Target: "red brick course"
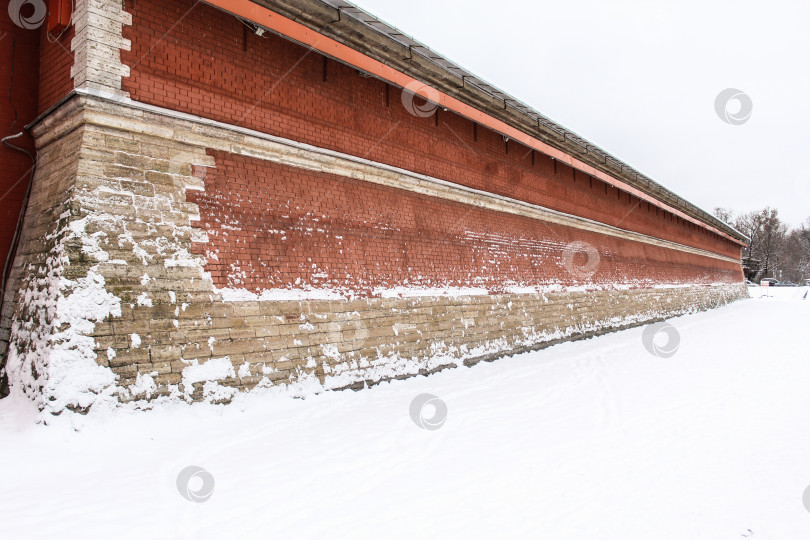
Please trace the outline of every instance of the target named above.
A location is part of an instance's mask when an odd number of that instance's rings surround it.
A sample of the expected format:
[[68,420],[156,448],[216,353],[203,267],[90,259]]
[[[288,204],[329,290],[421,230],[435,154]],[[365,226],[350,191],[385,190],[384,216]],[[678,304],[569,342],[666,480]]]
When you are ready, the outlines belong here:
[[74,85],[70,73],[73,62],[73,54],[71,50],[71,42],[75,34],[74,27],[70,26],[58,40],[48,36],[45,28],[47,23],[40,28],[40,65],[38,113],[42,113],[52,106],[74,89]]
[[196,245],[196,252],[207,254],[207,268],[218,287],[243,287],[253,291],[282,287],[320,287],[369,292],[378,287],[410,286],[483,286],[494,292],[504,291],[506,284],[539,285],[549,283],[576,285],[584,282],[565,269],[561,255],[566,243],[583,240],[598,249],[601,261],[590,281],[603,284],[636,282],[729,283],[740,281],[740,268],[737,264],[463,204],[326,173],[321,173],[223,152],[209,151],[218,165],[205,174],[205,191],[190,191],[187,198],[200,206],[201,227],[209,233],[209,243]]

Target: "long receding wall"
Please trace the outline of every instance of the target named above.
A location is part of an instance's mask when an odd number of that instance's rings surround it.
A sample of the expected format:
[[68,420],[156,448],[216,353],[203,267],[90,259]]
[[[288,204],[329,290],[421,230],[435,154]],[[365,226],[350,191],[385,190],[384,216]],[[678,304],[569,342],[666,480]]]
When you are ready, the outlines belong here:
[[12,388],[26,393],[47,411],[156,398],[227,400],[238,390],[281,383],[339,388],[434,370],[718,305],[743,295],[738,260],[621,229],[324,150],[124,104],[79,95],[35,127],[41,162],[5,309],[9,353],[6,369]]
[[[350,387],[462,365],[720,305],[744,296],[738,248],[731,242],[534,152],[504,142],[499,136],[455,115],[419,118],[404,108],[398,90],[276,37],[264,39],[242,33],[231,16],[192,2],[134,2],[126,14],[116,0],[84,0],[72,48],[78,52],[71,71],[77,92],[33,127],[39,166],[0,321],[0,354],[7,359],[1,374],[12,391],[29,396],[47,413],[132,404],[143,407],[157,399],[227,401],[240,391],[283,384],[299,392]],[[88,40],[101,28],[115,36],[104,50]],[[187,16],[167,34],[165,25],[177,20],[176,11]]]
[[739,245],[664,211],[540,153],[512,141],[505,143],[501,135],[460,116],[440,109],[425,118],[411,114],[403,104],[402,90],[276,35],[268,33],[263,39],[251,33],[239,19],[195,0],[138,0],[131,9],[132,24],[123,28],[123,35],[132,42],[130,49],[121,51],[122,62],[129,67],[130,76],[122,79],[121,86],[135,100],[327,148],[468,186],[690,245],[738,258]]

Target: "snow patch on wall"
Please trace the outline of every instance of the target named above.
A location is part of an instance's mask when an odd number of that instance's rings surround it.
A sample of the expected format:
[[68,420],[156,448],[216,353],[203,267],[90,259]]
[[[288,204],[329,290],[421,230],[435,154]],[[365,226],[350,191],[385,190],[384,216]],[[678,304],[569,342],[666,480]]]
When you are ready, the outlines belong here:
[[458,287],[448,286],[446,287],[405,287],[377,288],[373,290],[373,295],[384,298],[411,297],[450,297],[487,295],[491,292],[488,289],[480,287]]
[[301,288],[299,289],[266,289],[260,292],[254,292],[241,288],[216,288],[215,286],[214,291],[221,296],[222,300],[228,302],[253,301],[278,301],[301,300],[337,300],[346,299],[347,295],[341,292],[330,289]]
[[[101,265],[127,267],[127,261],[111,258],[106,246],[130,251],[145,268],[138,279],[142,287],[150,286],[154,280],[148,266],[157,263],[167,268],[190,266],[199,267],[202,280],[204,258],[191,255],[186,247],[192,227],[170,223],[145,222],[141,219],[94,210],[79,219],[67,211],[61,216],[53,234],[44,239],[52,245],[43,263],[26,266],[18,298],[22,307],[12,321],[8,358],[5,368],[12,398],[19,397],[33,401],[40,411],[43,421],[66,410],[93,412],[120,406],[123,401],[139,409],[152,406],[145,400],[154,399],[159,386],[155,381],[157,373],[136,373],[134,382],[121,386],[118,376],[105,364],[114,360],[118,353],[111,347],[97,356],[93,333],[97,323],[121,316],[121,298],[108,291]],[[98,193],[79,192],[73,202],[87,208],[99,208]],[[204,394],[214,399],[221,399],[232,392],[207,384]],[[153,300],[145,290],[134,299],[133,306],[153,307]],[[139,334],[131,333],[127,340],[132,350],[147,348]],[[156,399],[189,399],[176,385],[173,391]],[[89,259],[90,264],[84,277],[68,279],[65,275],[75,275]],[[172,231],[169,235],[158,232],[158,227],[170,227]],[[69,253],[78,248],[81,255],[77,258]],[[107,187],[98,190],[111,192]]]
[[147,399],[151,398],[153,393],[157,390],[157,386],[152,376],[138,373],[135,384],[130,386],[129,390],[133,396]]
[[[187,400],[191,400],[195,383],[203,382],[203,400],[218,402],[229,400],[237,393],[238,389],[220,384],[222,380],[236,376],[233,364],[229,356],[218,358],[212,358],[201,364],[196,359],[191,361],[191,364],[184,368],[182,372],[182,397]],[[180,397],[176,393],[174,397]]]
[[107,235],[101,231],[87,235],[86,228],[91,218],[87,217],[72,222],[47,239],[54,243],[42,267],[30,265],[27,270],[32,276],[20,297],[28,316],[24,318],[16,318],[12,321],[11,340],[6,368],[12,394],[23,395],[34,401],[42,412],[58,414],[65,409],[84,411],[101,402],[111,405],[116,401],[116,376],[109,368],[97,364],[94,339],[90,336],[96,324],[108,318],[121,315],[121,300],[105,289],[105,279],[98,271],[98,265],[90,266],[85,277],[70,280],[64,277],[66,267],[71,264],[65,250],[69,242],[79,241],[82,253],[98,262],[108,261],[108,255],[100,246],[100,239]]
[[[494,294],[539,294],[630,290],[641,289],[666,289],[689,288],[697,286],[711,286],[715,287],[735,285],[721,282],[705,283],[669,283],[652,280],[633,280],[635,281],[608,283],[589,283],[574,285],[568,285],[557,282],[534,284],[514,283],[495,288],[472,286],[466,287],[443,285],[425,287],[415,286],[378,287],[371,290],[371,296],[379,298],[437,298],[448,297],[455,298],[467,296],[482,296]],[[262,302],[279,301],[323,300],[351,300],[365,297],[360,291],[334,288],[314,288],[310,287],[267,289],[256,292],[243,288],[230,287],[226,288],[218,288],[214,285],[214,291],[223,301],[230,302],[258,301]]]

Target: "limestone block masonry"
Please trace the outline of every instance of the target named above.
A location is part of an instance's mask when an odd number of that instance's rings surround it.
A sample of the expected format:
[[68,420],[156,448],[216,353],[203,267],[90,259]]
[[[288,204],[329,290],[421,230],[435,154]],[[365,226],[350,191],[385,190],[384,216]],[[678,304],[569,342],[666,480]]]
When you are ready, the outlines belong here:
[[[4,370],[12,392],[25,393],[46,413],[127,405],[141,407],[160,400],[228,402],[237,392],[277,385],[313,390],[346,388],[458,366],[720,305],[744,296],[738,261],[714,253],[591,221],[330,151],[117,98],[103,99],[85,92],[73,97],[34,128],[39,160],[31,201],[0,324],[0,352],[9,354]],[[266,182],[265,165],[301,171],[300,201],[290,200],[289,213],[307,201],[305,186],[345,180],[349,190],[375,189],[402,202],[408,197],[449,210],[486,212],[472,221],[508,218],[544,233],[548,241],[525,244],[536,259],[490,250],[526,278],[515,287],[493,287],[486,260],[451,251],[439,254],[417,236],[402,245],[420,254],[411,261],[428,271],[447,258],[480,267],[477,277],[472,265],[442,284],[430,281],[445,293],[397,294],[395,282],[374,282],[375,268],[363,279],[341,288],[328,281],[317,286],[313,272],[302,270],[340,257],[337,248],[300,243],[285,250],[294,261],[304,245],[300,275],[311,278],[307,285],[292,280],[293,270],[271,290],[240,282],[243,271],[222,269],[215,246],[231,246],[230,257],[257,252],[256,267],[262,265],[261,253],[281,247],[283,238],[248,235],[238,222],[235,202],[217,199],[213,175],[220,172],[215,156],[239,161],[254,177],[218,179],[235,191]],[[541,276],[565,273],[565,248],[581,237],[599,252],[601,266],[557,283]],[[639,280],[616,287],[617,278],[639,264],[634,254],[672,266],[675,279]],[[362,247],[374,261],[373,248],[398,242],[401,224],[394,217],[382,224],[370,224]],[[320,204],[311,203],[310,218],[338,220],[328,212],[340,202],[327,193]],[[272,225],[284,217],[269,206],[250,219]],[[307,222],[298,231],[316,233],[317,223]],[[211,198],[222,203],[219,214],[210,210]],[[472,245],[470,253],[482,253],[482,245]],[[352,267],[339,266],[347,277]]]
[[131,41],[122,37],[123,26],[132,24],[132,15],[124,11],[121,0],[75,0],[73,22],[75,30],[75,35],[71,42],[71,50],[74,54],[74,62],[70,74],[75,87],[94,92],[125,97],[129,94],[122,90],[122,77],[129,77],[131,68],[121,62],[120,52],[130,50]]

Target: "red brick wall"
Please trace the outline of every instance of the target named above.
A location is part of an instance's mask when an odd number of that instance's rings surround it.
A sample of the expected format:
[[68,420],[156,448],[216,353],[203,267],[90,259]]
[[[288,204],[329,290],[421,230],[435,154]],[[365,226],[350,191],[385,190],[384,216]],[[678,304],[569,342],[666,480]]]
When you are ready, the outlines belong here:
[[188,199],[200,205],[201,227],[208,232],[210,242],[195,246],[208,257],[207,267],[218,287],[243,287],[256,291],[267,288],[315,286],[367,292],[377,287],[409,286],[482,286],[499,293],[508,282],[535,285],[553,282],[571,285],[583,282],[565,269],[561,259],[562,248],[571,241],[586,241],[598,249],[601,261],[590,280],[605,284],[643,280],[658,282],[708,283],[740,281],[740,265],[475,207],[330,174],[314,172],[247,157],[212,151],[217,167],[206,172],[205,191],[189,191]]
[[42,113],[74,89],[73,81],[70,75],[70,71],[73,64],[73,54],[70,49],[72,40],[75,34],[73,26],[69,27],[61,37],[57,40],[48,36],[46,28],[46,23],[40,29],[40,60],[39,99],[38,112]]
[[[0,56],[3,68],[0,72],[0,92],[3,96],[0,106],[1,138],[20,131],[28,124],[73,89],[73,82],[70,76],[70,69],[73,63],[73,56],[70,50],[70,42],[74,34],[73,26],[69,28],[59,40],[48,39],[46,23],[37,29],[24,29],[15,25],[8,15],[8,0],[0,1]],[[0,163],[4,164],[0,170],[0,268],[4,262],[10,247],[24,195],[30,180],[31,161],[22,154],[0,145]],[[34,145],[30,135],[11,141],[33,152]],[[10,103],[7,96],[12,77],[12,47],[14,51],[12,96]]]
[[555,170],[553,160],[536,152],[532,166],[532,152],[512,141],[507,148],[500,135],[444,110],[426,119],[410,115],[401,104],[400,91],[378,80],[361,77],[354,69],[332,61],[325,61],[321,55],[274,35],[265,39],[243,31],[245,27],[234,17],[202,4],[194,5],[193,0],[175,0],[169,3],[141,0],[126,8],[133,13],[133,26],[124,28],[124,36],[132,40],[132,52],[122,52],[122,60],[131,67],[131,77],[124,80],[124,88],[131,92],[133,99],[333,149],[484,190],[505,195],[625,228],[737,257],[740,250],[730,242],[636,199],[582,173],[573,174],[572,168],[559,164]]
[[[15,26],[8,15],[8,1],[0,3],[0,95],[0,138],[22,131],[24,126],[35,118],[37,109],[38,41],[38,31],[28,30]],[[4,146],[0,145],[0,237],[0,272],[6,259],[16,225],[22,201],[30,179],[31,162],[26,156]],[[23,137],[11,141],[14,145],[23,147],[33,152],[33,141],[27,134]],[[14,49],[13,72],[13,88],[12,85],[12,48]],[[8,94],[10,86],[12,89],[10,101]]]

